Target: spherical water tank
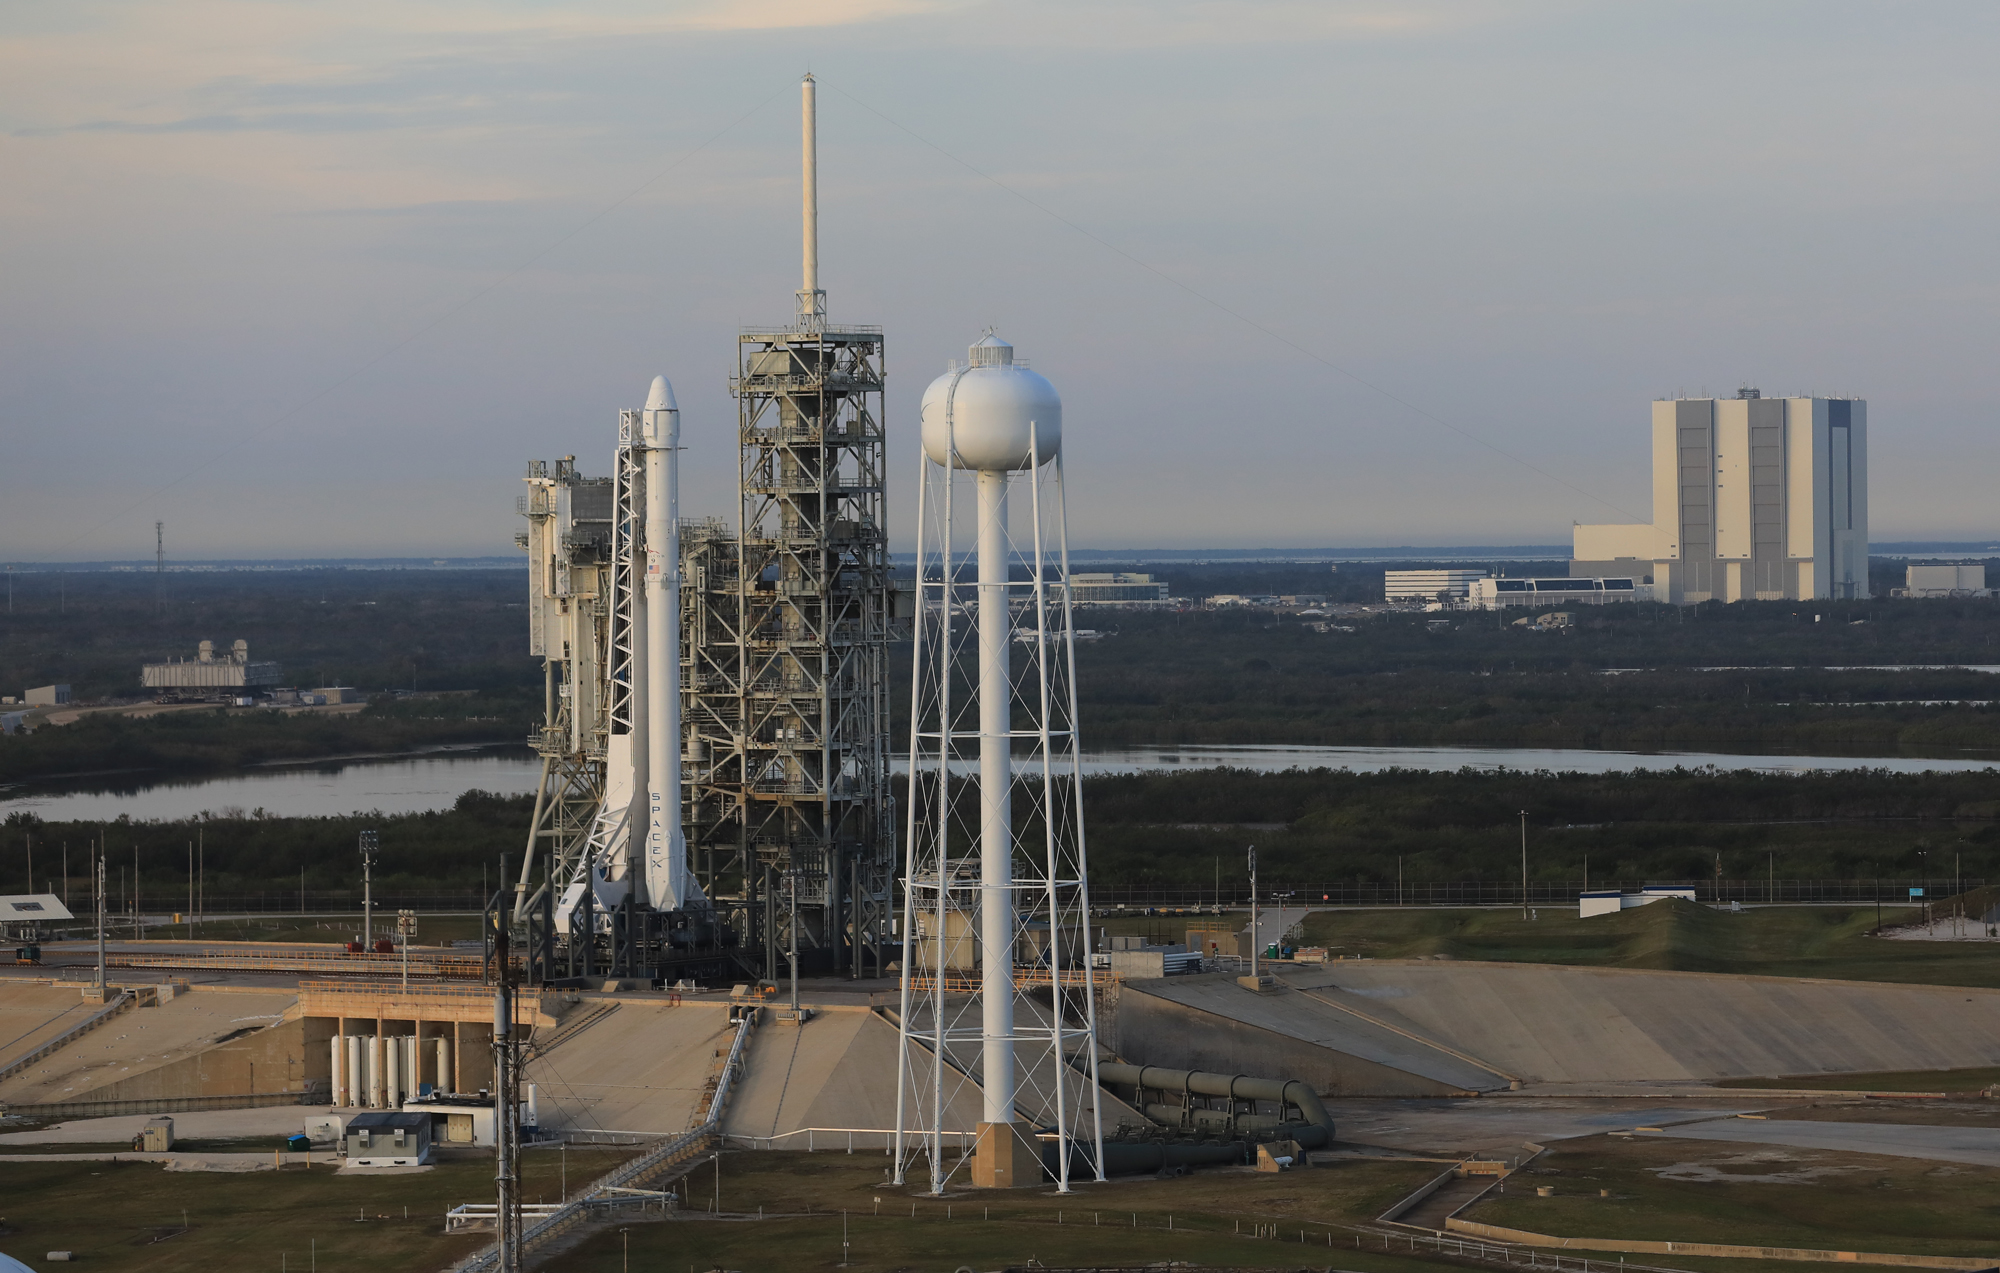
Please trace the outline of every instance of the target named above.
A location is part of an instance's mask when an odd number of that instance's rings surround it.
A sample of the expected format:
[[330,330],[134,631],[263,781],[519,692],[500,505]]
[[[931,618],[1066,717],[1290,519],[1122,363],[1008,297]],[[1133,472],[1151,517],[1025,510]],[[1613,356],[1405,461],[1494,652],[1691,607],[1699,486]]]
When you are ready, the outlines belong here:
[[1028,468],[1034,462],[1046,463],[1057,455],[1061,442],[1061,401],[1050,381],[1026,367],[1013,364],[1013,347],[990,333],[970,349],[969,368],[939,376],[925,391],[920,409],[923,449],[932,461],[942,465],[954,463],[951,453],[955,445],[957,468],[987,471],[1014,471]]

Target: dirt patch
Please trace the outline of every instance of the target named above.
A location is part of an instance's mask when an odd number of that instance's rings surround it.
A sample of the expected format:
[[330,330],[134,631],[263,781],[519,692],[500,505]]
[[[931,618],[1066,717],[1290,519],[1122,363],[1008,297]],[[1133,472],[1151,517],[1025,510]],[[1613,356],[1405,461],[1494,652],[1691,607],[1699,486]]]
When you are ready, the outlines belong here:
[[1701,1162],[1686,1161],[1648,1169],[1661,1179],[1713,1183],[1811,1185],[1826,1177],[1852,1173],[1863,1169],[1853,1164],[1806,1164],[1823,1156],[1806,1152],[1770,1150],[1733,1155]]

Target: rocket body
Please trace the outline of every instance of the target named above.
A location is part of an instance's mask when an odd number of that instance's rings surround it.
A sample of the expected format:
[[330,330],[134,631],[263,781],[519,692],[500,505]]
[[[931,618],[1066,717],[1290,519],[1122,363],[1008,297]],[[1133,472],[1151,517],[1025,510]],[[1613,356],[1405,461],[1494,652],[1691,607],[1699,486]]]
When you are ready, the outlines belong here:
[[681,818],[680,583],[677,504],[679,417],[671,386],[665,377],[655,377],[642,418],[641,443],[645,451],[646,497],[643,608],[644,612],[645,776],[644,818],[634,830],[643,835],[642,862],[643,900],[656,910],[680,910],[701,898],[689,869]]

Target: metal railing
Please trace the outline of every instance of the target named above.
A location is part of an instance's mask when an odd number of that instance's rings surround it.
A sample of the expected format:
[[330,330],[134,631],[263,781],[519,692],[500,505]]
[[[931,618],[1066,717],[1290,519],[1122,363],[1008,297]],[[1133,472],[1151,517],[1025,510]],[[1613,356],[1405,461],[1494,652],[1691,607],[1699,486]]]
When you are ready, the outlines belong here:
[[[524,1260],[534,1247],[580,1224],[594,1211],[633,1200],[635,1187],[642,1180],[665,1185],[686,1172],[719,1138],[721,1122],[757,1018],[756,1012],[744,1013],[702,1124],[680,1136],[671,1138],[595,1181],[577,1198],[522,1229],[519,1251]],[[454,1266],[453,1273],[487,1273],[498,1268],[499,1256],[497,1245]]]
[[[1715,878],[1693,879],[1592,878],[1581,878],[1529,881],[1527,902],[1539,905],[1574,904],[1580,892],[1614,890],[1637,893],[1645,888],[1688,888],[1703,902],[1741,902],[1745,904],[1885,903],[1910,901],[1910,889],[1919,888],[1932,900],[1989,885],[1988,879],[1969,877],[1888,877],[1851,879]],[[1261,904],[1279,907],[1332,906],[1423,907],[1520,905],[1523,900],[1520,880],[1413,882],[1283,882],[1259,887]],[[1092,907],[1099,917],[1151,910],[1190,913],[1248,908],[1248,889],[1162,886],[1115,886],[1092,882]]]

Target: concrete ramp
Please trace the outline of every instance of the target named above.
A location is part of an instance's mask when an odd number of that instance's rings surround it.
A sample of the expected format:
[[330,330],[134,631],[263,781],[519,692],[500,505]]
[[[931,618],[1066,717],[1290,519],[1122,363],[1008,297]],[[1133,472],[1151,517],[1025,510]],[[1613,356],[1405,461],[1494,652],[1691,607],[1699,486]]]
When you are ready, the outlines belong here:
[[9,1068],[15,1062],[103,1010],[104,1004],[83,1002],[76,986],[54,986],[36,983],[0,982],[0,1071]]
[[1290,986],[1361,1005],[1361,1010],[1530,1083],[1571,1084],[1713,1080],[1765,1076],[1933,1070],[2000,1065],[2000,990],[1831,981],[1744,975],[1518,964],[1416,961],[1354,961],[1284,976]]
[[[142,1099],[158,1096],[236,1095],[276,1084],[281,1091],[286,1077],[267,1074],[257,1089],[246,1087],[233,1076],[204,1086],[196,1067],[180,1064],[222,1042],[278,1024],[297,1003],[297,995],[282,991],[243,991],[199,987],[181,992],[156,1007],[134,1007],[0,1083],[0,1103],[11,1105],[65,1103],[103,1099]],[[139,1079],[172,1070],[171,1090],[154,1091]],[[72,1014],[62,1019],[81,1021],[86,1014]]]
[[1256,993],[1239,986],[1231,975],[1212,974],[1126,983],[1119,993],[1115,1049],[1126,1059],[1140,1064],[1302,1080],[1323,1094],[1345,1096],[1441,1096],[1508,1087],[1510,1076],[1482,1062],[1485,1058],[1443,1045],[1404,1025],[1383,1022],[1363,999],[1345,1007],[1338,992],[1304,991],[1282,984],[1273,993]]
[[[771,1147],[802,1150],[808,1147],[807,1129],[841,1129],[811,1136],[814,1148],[844,1148],[848,1142],[846,1129],[854,1129],[854,1147],[880,1149],[891,1139],[879,1133],[896,1127],[898,1031],[878,1013],[860,1007],[820,1008],[802,1027],[784,1024],[768,1014],[755,1034],[748,1065],[725,1118],[725,1134],[748,1138],[776,1138]],[[947,1070],[945,1106],[947,1129],[975,1130],[980,1117],[981,1095],[972,1080]]]
[[[695,1003],[672,1006],[656,999],[621,1002],[575,1029],[559,1028],[556,1044],[525,1066],[525,1080],[536,1085],[541,1125],[549,1130],[678,1134],[688,1128],[717,1060],[716,1049],[727,1050],[731,1040],[725,1004]],[[587,1001],[578,1015],[596,1012]]]

